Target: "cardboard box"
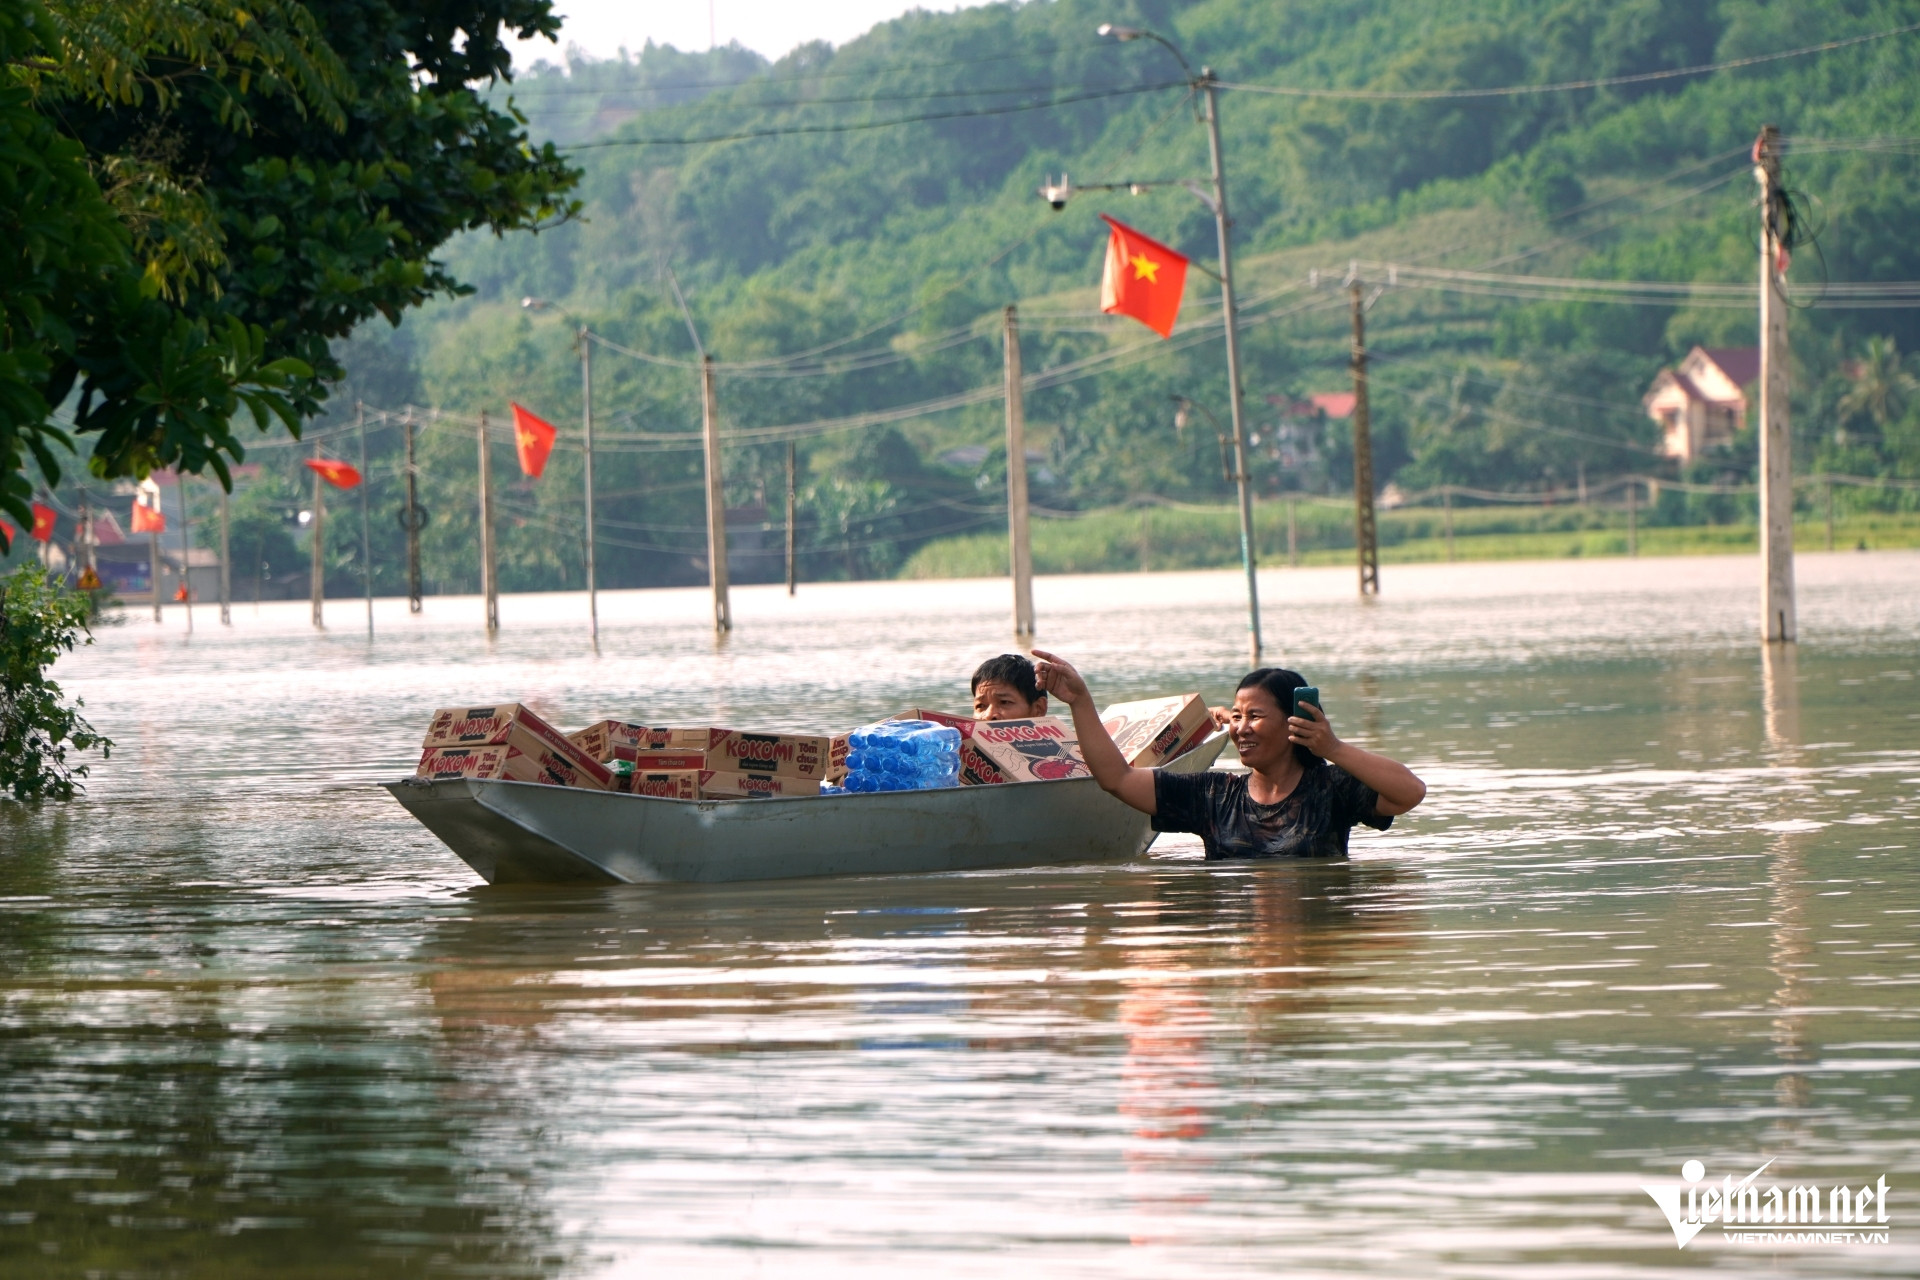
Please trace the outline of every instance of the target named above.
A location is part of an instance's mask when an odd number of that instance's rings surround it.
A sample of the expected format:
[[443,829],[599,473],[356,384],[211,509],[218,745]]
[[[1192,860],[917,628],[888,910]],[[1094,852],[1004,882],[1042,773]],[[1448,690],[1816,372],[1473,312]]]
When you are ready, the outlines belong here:
[[981,779],[988,782],[1048,781],[1092,776],[1081,754],[1071,724],[1050,716],[1024,720],[1000,721],[976,721],[965,743],[993,766],[998,776]]
[[699,790],[702,798],[818,796],[822,781],[768,773],[754,773],[708,769],[699,772]]
[[961,734],[961,785],[978,785],[1091,776],[1081,755],[1071,725],[1054,717],[1012,721],[983,721],[951,713],[914,709],[893,718],[926,720],[956,728]]
[[769,774],[828,782],[844,775],[847,747],[846,736],[760,733],[718,728],[652,728],[642,731],[635,762],[666,768],[669,760],[699,753],[703,756],[699,766],[714,771]]
[[1156,767],[1166,763],[1205,737],[1212,726],[1211,712],[1200,694],[1189,694],[1115,704],[1101,711],[1101,721],[1129,764],[1139,767]]
[[437,710],[422,745],[426,748],[510,745],[531,758],[545,751],[572,766],[570,771],[587,780],[564,785],[581,785],[603,790],[611,787],[611,775],[605,766],[522,704],[501,704],[493,706]]
[[528,735],[514,734],[507,743],[472,747],[426,747],[415,772],[420,776],[436,780],[461,778],[496,779],[605,790],[605,783],[579,769],[579,762],[554,751]]
[[660,771],[636,771],[628,781],[632,794],[690,800],[698,799],[700,794],[700,769]]
[[641,735],[648,732],[645,726],[608,719],[600,721],[581,730],[567,735],[568,739],[583,750],[594,760],[605,763],[617,760],[635,760]]

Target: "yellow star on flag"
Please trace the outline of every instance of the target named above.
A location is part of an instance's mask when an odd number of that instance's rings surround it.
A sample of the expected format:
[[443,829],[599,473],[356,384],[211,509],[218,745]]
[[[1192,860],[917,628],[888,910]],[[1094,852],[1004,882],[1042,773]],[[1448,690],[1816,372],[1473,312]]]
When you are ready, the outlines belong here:
[[1143,253],[1138,253],[1129,259],[1129,263],[1134,268],[1134,279],[1143,279],[1151,283],[1157,283],[1157,273],[1160,264],[1154,261]]

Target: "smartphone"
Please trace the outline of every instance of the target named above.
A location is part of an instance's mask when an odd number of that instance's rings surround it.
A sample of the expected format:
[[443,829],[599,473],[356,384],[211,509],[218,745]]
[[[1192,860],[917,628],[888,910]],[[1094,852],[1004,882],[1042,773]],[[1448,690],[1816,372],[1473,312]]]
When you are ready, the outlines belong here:
[[1320,692],[1317,687],[1309,686],[1293,688],[1289,712],[1289,717],[1313,718],[1301,712],[1300,705],[1303,701],[1316,707],[1320,707]]

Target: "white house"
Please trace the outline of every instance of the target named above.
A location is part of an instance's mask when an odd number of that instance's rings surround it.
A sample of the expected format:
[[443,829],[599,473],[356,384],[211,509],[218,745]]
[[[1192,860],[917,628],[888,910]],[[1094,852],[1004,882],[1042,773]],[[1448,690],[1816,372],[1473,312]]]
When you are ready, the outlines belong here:
[[1663,426],[1662,454],[1688,463],[1733,440],[1745,421],[1748,404],[1745,388],[1757,381],[1759,370],[1759,348],[1731,348],[1711,349],[1695,346],[1676,367],[1661,371],[1642,400],[1648,415]]

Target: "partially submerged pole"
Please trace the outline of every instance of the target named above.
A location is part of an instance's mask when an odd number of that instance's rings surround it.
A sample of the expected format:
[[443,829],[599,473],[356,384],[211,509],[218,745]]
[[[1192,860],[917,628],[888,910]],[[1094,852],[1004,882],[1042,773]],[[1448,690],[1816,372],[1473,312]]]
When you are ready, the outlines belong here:
[[1630,557],[1637,557],[1637,521],[1639,481],[1637,476],[1628,478],[1627,487],[1627,513],[1628,519],[1627,552]]
[[363,404],[356,404],[359,441],[360,501],[363,540],[362,566],[366,611],[367,630],[369,639],[373,638],[374,626],[370,526],[368,503],[368,490],[370,483],[367,465],[365,410]]
[[1782,189],[1778,127],[1769,124],[1763,127],[1753,147],[1754,173],[1761,189],[1761,221],[1759,263],[1760,394],[1759,409],[1760,477],[1760,546],[1763,576],[1763,634],[1765,641],[1789,643],[1797,639],[1792,529],[1793,501],[1789,407],[1787,304],[1785,293],[1787,203]]
[[494,538],[494,516],[487,413],[483,408],[478,417],[478,448],[480,521],[481,527],[481,571],[486,633],[490,640],[496,637],[499,629],[497,585],[497,569]]
[[1230,396],[1229,404],[1234,445],[1234,462],[1238,491],[1241,547],[1248,597],[1250,663],[1255,667],[1260,666],[1263,646],[1259,610],[1249,459],[1245,421],[1231,245],[1231,228],[1220,130],[1217,81],[1211,68],[1202,67],[1200,78],[1205,90],[1205,122],[1208,128],[1213,201],[1221,276],[1221,301]]
[[1354,389],[1353,425],[1355,526],[1360,595],[1379,595],[1378,549],[1374,502],[1364,318],[1365,306],[1361,283],[1356,275],[1350,285],[1353,330],[1351,364]]
[[1004,313],[1004,367],[1006,414],[1006,455],[1009,534],[1015,646],[1021,649],[1031,648],[1035,638],[1035,618],[1032,589],[1032,575],[1021,356],[1015,306],[1008,305]]
[[405,437],[405,502],[404,525],[407,537],[408,595],[410,613],[419,614],[423,609],[423,596],[420,563],[420,532],[422,524],[417,498],[417,474],[415,456],[415,426],[410,407],[406,413],[403,425]]
[[187,473],[179,470],[176,474],[179,490],[181,515],[182,561],[180,597],[185,605],[186,627],[188,634],[192,634],[194,627],[191,574],[191,539],[187,481]]
[[721,449],[718,434],[717,407],[712,355],[703,353],[701,367],[703,418],[707,495],[708,554],[716,634],[725,634],[731,631],[725,504]]
[[229,494],[223,485],[219,499],[219,515],[220,565],[219,569],[220,619],[222,625],[231,627],[230,531]]
[[[324,629],[324,496],[322,479],[317,469],[313,476],[313,492],[310,525],[311,544],[310,578],[311,623],[317,629]],[[317,460],[320,455],[316,445],[314,455]]]
[[590,639],[596,650],[598,643],[597,586],[596,568],[594,462],[591,363],[591,334],[583,324],[578,331],[582,366],[583,410],[584,522],[585,526],[584,563],[589,607]]
[[794,441],[788,441],[786,455],[785,562],[787,591],[790,596],[795,595],[797,588],[796,565],[796,447]]

